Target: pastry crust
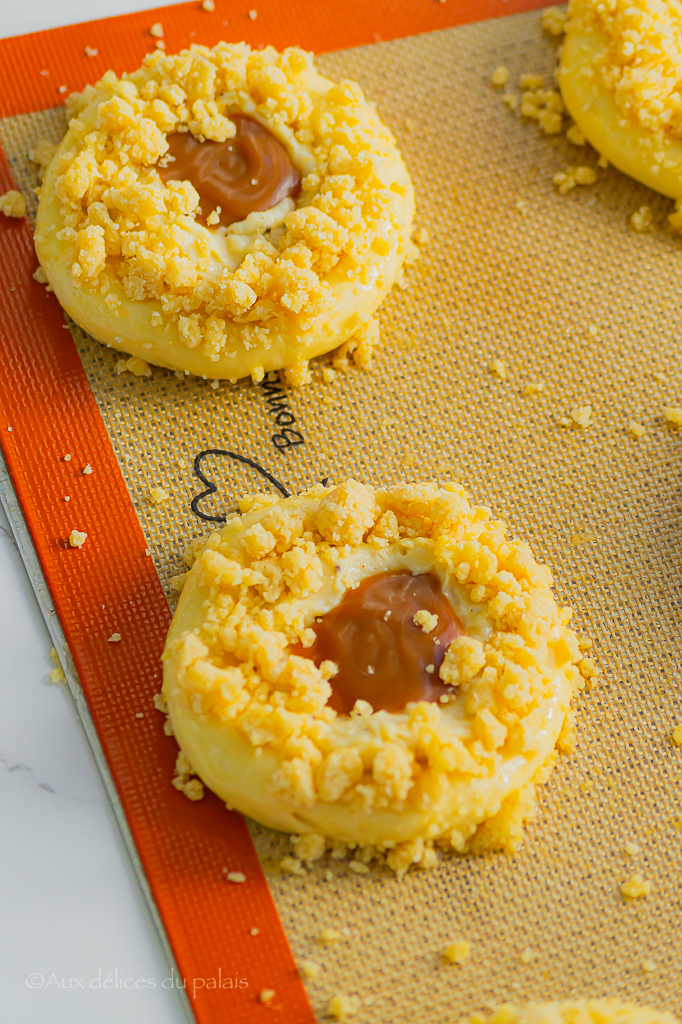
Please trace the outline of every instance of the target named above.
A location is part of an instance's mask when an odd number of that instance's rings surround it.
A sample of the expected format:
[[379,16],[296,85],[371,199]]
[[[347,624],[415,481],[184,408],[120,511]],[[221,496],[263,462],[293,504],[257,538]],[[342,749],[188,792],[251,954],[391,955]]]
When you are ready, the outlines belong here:
[[[309,55],[298,49],[253,51],[245,44],[219,44],[212,50],[197,46],[170,57],[158,51],[147,56],[142,69],[119,79],[110,71],[96,85],[71,98],[69,128],[48,169],[41,191],[35,240],[40,263],[64,308],[82,328],[104,343],[155,364],[211,378],[235,379],[288,367],[292,383],[305,383],[307,360],[347,342],[365,365],[379,333],[373,314],[396,279],[412,247],[413,189],[393,138],[354,82],[335,84],[318,74]],[[187,129],[197,137],[223,141],[235,132],[229,113],[243,113],[263,123],[285,146],[303,178],[301,195],[229,227],[207,228],[196,219],[198,195],[189,182],[162,182],[155,168],[168,149],[168,133]]]
[[[471,503],[460,485],[408,484],[379,492],[351,480],[333,488],[315,487],[306,494],[279,501],[263,495],[243,504],[243,511],[209,539],[188,574],[164,651],[164,694],[177,740],[198,776],[227,803],[272,828],[387,850],[390,866],[402,871],[438,840],[460,852],[495,847],[513,848],[520,842],[522,821],[533,811],[535,783],[545,781],[566,730],[572,692],[584,685],[577,637],[566,625],[571,611],[558,609],[551,592],[551,572],[535,561],[526,545],[505,539],[504,525]],[[339,603],[348,589],[368,576],[395,569],[435,573],[467,633],[451,643],[440,671],[441,680],[457,688],[447,704],[416,702],[399,713],[373,710],[362,701],[350,716],[339,715],[327,705],[334,665],[288,654],[290,645],[314,643],[314,619]]]
[[682,51],[677,42],[682,28],[678,5],[664,3],[635,5],[619,0],[608,8],[591,0],[572,0],[561,58],[559,83],[564,104],[584,136],[606,159],[620,170],[658,192],[675,199],[682,198]]
[[504,1004],[498,1007],[491,1013],[476,1013],[462,1019],[459,1024],[680,1024],[672,1013],[663,1012],[614,999],[580,999],[562,1002],[531,1003],[521,1007],[510,1004]]

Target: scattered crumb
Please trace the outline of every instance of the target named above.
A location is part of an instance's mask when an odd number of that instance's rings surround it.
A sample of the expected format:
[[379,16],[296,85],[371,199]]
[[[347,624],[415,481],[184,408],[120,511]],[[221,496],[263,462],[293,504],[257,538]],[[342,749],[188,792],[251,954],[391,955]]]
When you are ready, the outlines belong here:
[[275,996],[275,990],[271,989],[263,989],[259,994],[259,1001],[265,1005],[269,1005],[273,1000]]
[[492,86],[501,87],[507,84],[509,77],[509,72],[507,68],[503,66],[498,66],[492,74],[490,79]]
[[356,1014],[360,1008],[359,1001],[356,997],[351,997],[341,994],[337,994],[330,1001],[327,1007],[327,1014],[337,1020],[341,1020],[349,1016]]
[[63,499],[66,503],[67,502],[71,500],[69,495],[65,495]]
[[243,872],[235,871],[228,871],[224,868],[225,876],[226,881],[233,883],[244,883],[246,880],[246,876]]
[[505,380],[507,377],[507,373],[505,363],[499,358],[494,360],[489,366],[489,370],[498,376],[500,379]]
[[644,973],[650,973],[654,972],[657,968],[656,962],[651,959],[648,959],[641,964],[641,968]]
[[428,231],[425,227],[421,226],[414,230],[412,237],[415,242],[420,245],[424,244],[428,240],[430,236]]
[[164,36],[164,30],[161,22],[156,22],[151,26],[149,30],[149,34],[153,37],[161,40]]
[[523,90],[536,90],[541,88],[544,82],[544,76],[532,73],[526,73],[520,76],[519,87]]
[[679,724],[674,730],[671,737],[674,743],[678,746],[682,746],[682,724]]
[[248,16],[251,21],[255,21],[257,18],[258,14],[257,10],[253,9],[252,9],[248,11]]
[[525,964],[529,964],[540,955],[536,951],[528,948],[523,950],[520,956],[521,961]]
[[589,405],[575,407],[569,411],[569,418],[564,416],[560,418],[559,423],[562,427],[577,426],[583,428],[589,426],[592,420],[592,407]]
[[22,194],[15,190],[10,190],[0,196],[0,212],[7,217],[20,219],[24,217],[26,210],[26,202]]
[[82,475],[89,475],[93,473],[93,469],[89,463],[87,463],[83,469],[82,471]]
[[322,378],[324,383],[331,383],[335,380],[336,376],[336,371],[331,367],[324,367],[322,371]]
[[560,36],[565,32],[568,16],[567,12],[561,8],[552,6],[545,9],[541,16],[541,26],[547,33],[553,36]]
[[131,358],[118,360],[115,366],[117,374],[121,374],[127,371],[138,377],[152,377],[152,370],[148,363],[144,360],[138,357],[129,357]]
[[57,90],[59,94],[63,94],[66,93],[67,89],[66,85],[60,85]]
[[453,964],[461,964],[469,958],[471,945],[467,940],[459,939],[444,949],[442,955],[447,961]]
[[210,385],[213,390],[218,390],[220,385],[220,381],[218,380],[213,380]]
[[602,153],[599,157],[597,163],[598,167],[602,169],[607,169],[609,166],[609,162]]
[[206,218],[206,224],[209,226],[214,226],[220,223],[220,215],[217,210],[213,210]]
[[144,718],[144,714],[143,712],[139,712],[135,714],[136,719],[142,719]]
[[257,927],[253,927],[255,928],[250,929],[249,934],[252,936],[256,936],[260,933],[260,929]]
[[168,708],[164,697],[161,692],[158,692],[153,695],[153,705],[156,710],[164,714],[168,714]]
[[203,11],[209,12],[213,12],[215,9],[215,5],[214,0],[203,0],[201,7]]
[[647,205],[643,205],[631,214],[628,220],[629,225],[632,230],[638,233],[645,233],[651,230],[653,222],[653,217],[651,208]]
[[682,407],[674,407],[668,406],[663,409],[663,415],[665,419],[671,426],[678,427],[682,427]]
[[114,632],[108,639],[109,644],[110,643],[115,643],[119,642],[122,638],[120,633],[116,632]]
[[183,589],[188,573],[188,571],[169,577],[168,582],[171,588],[179,593]]
[[430,613],[424,609],[419,609],[413,617],[413,621],[416,626],[421,628],[423,632],[427,634],[433,631],[436,627],[438,623],[438,615]]
[[306,869],[298,858],[287,856],[280,861],[280,867],[284,872],[300,876],[306,876]]
[[73,529],[69,537],[69,543],[71,547],[77,548],[81,548],[85,542],[88,535],[86,533]]
[[620,885],[620,890],[623,896],[630,899],[634,899],[648,896],[651,891],[652,885],[651,881],[644,879],[640,874],[635,874],[628,880]]
[[299,973],[305,978],[311,980],[317,978],[321,971],[321,966],[314,961],[310,960],[303,960],[299,966]]
[[67,462],[71,461],[72,456],[68,453],[63,456],[63,461]]
[[628,423],[628,429],[632,436],[636,438],[640,438],[644,435],[645,431],[645,427],[639,422],[631,419]]
[[413,468],[415,464],[416,460],[415,455],[406,455],[401,462],[401,468]]
[[33,279],[40,284],[47,284],[48,280],[44,270],[42,266],[38,266],[32,275]]
[[149,548],[145,548],[144,553],[145,556],[148,557],[151,555],[151,551]]
[[624,853],[628,856],[633,857],[638,855],[641,851],[641,847],[637,844],[631,841],[626,843],[624,849]]
[[192,801],[196,801],[203,798],[204,794],[204,789],[203,784],[198,778],[193,777],[195,774],[184,752],[180,750],[177,756],[172,784],[176,789]]
[[586,145],[586,141],[585,137],[578,127],[578,126],[574,124],[569,127],[566,132],[566,138],[573,145],[581,147]]
[[365,864],[361,862],[356,860],[351,860],[348,865],[349,870],[350,870],[357,874],[365,874],[369,873],[369,867]]
[[149,501],[153,504],[159,504],[169,499],[170,495],[164,488],[156,486],[150,489],[149,494]]
[[341,933],[336,929],[332,928],[324,928],[319,934],[317,938],[319,942],[326,944],[340,940],[342,937]]
[[528,397],[544,391],[546,385],[542,382],[535,382],[533,383],[529,383],[523,386],[521,392],[524,397]]
[[60,665],[58,665],[55,669],[51,670],[49,674],[49,679],[51,684],[59,684],[65,682],[65,675]]
[[502,102],[506,105],[509,110],[515,111],[518,107],[519,100],[517,95],[513,93],[509,92],[505,92],[502,96]]
[[565,195],[578,185],[587,185],[594,184],[597,179],[597,173],[592,167],[582,166],[573,167],[569,166],[565,170],[554,175],[552,181],[560,194]]
[[84,52],[87,57],[92,57],[97,56],[99,49],[88,46],[84,46]]
[[309,864],[321,858],[324,854],[326,846],[326,842],[324,836],[314,833],[305,835],[295,836],[291,837],[296,858],[301,861]]

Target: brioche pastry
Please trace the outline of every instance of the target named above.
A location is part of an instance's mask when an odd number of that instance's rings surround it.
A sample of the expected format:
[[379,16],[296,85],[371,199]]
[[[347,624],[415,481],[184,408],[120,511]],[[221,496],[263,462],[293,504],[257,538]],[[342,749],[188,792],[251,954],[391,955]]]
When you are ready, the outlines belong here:
[[[281,500],[262,494],[241,503],[242,511],[204,543],[186,578],[165,646],[163,692],[176,738],[197,775],[229,805],[270,827],[301,835],[302,849],[324,853],[325,841],[363,847],[401,873],[413,863],[434,863],[434,841],[460,852],[517,848],[524,820],[533,813],[535,784],[547,780],[557,748],[569,745],[571,694],[584,685],[577,637],[567,626],[571,609],[559,609],[552,595],[550,570],[536,562],[526,544],[506,539],[504,524],[473,504],[460,485],[413,484],[377,490],[349,479],[335,488],[314,487],[304,494]],[[399,670],[383,679],[384,694],[375,685],[376,674],[394,655],[382,624],[393,621],[395,644],[415,652],[416,643],[433,636],[431,662],[421,672],[404,661],[404,671],[424,696],[401,705],[400,693],[409,695]],[[429,589],[442,603],[401,614],[401,599],[373,609],[364,596],[377,581],[403,589],[405,577],[414,577],[418,602]],[[327,625],[341,629],[339,614],[353,610],[352,600],[359,601],[355,635],[341,635],[342,665],[315,654]],[[348,672],[356,697],[348,712]],[[447,628],[455,638],[437,647]]]
[[266,372],[286,367],[291,384],[309,380],[308,359],[342,345],[341,361],[351,352],[359,365],[367,365],[379,330],[373,314],[400,273],[404,258],[415,251],[410,239],[414,207],[412,184],[392,137],[354,82],[333,83],[316,72],[310,55],[296,48],[251,50],[248,45],[219,43],[213,50],[198,45],[173,56],[157,50],[147,56],[141,69],[118,78],[110,71],[96,84],[69,98],[69,128],[49,166],[40,193],[35,241],[40,262],[59,300],[76,323],[101,342],[157,365],[212,378],[262,377]]
[[559,84],[564,103],[585,139],[615,167],[658,192],[675,199],[682,198],[682,6],[675,0],[610,0],[609,4],[590,0],[571,0],[559,73]]

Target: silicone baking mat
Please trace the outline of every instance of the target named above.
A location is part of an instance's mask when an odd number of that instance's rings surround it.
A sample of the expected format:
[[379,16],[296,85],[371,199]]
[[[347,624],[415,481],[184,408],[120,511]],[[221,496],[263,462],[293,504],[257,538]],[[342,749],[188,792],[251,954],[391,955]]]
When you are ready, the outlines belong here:
[[[223,39],[312,47],[325,74],[358,79],[394,132],[415,182],[419,224],[431,233],[422,259],[381,307],[383,343],[370,372],[348,371],[326,386],[316,364],[313,385],[292,392],[278,380],[214,385],[156,369],[149,379],[115,371],[119,357],[66,323],[56,300],[30,277],[36,265],[28,223],[2,219],[0,434],[4,456],[87,701],[96,751],[103,750],[148,886],[198,1023],[282,1020],[292,1024],[322,1020],[329,998],[339,992],[359,998],[358,1024],[447,1024],[466,1012],[499,1001],[617,995],[682,1013],[682,752],[669,739],[682,717],[680,686],[680,436],[663,424],[662,407],[682,403],[680,352],[680,243],[665,229],[670,203],[612,170],[599,170],[597,184],[560,197],[551,176],[575,162],[596,167],[596,153],[541,134],[507,110],[489,78],[499,63],[508,66],[513,91],[524,71],[552,75],[556,42],[543,37],[537,12],[513,13],[537,4],[430,2],[259,4],[256,21],[230,1],[216,0],[214,13],[189,4],[0,42],[0,58],[10,77],[0,131],[6,162],[0,171],[0,193],[16,182],[34,209],[35,170],[26,153],[39,136],[59,140],[65,126],[61,97],[109,68],[134,69],[151,45],[148,27],[162,20],[168,49]],[[287,492],[350,474],[378,485],[405,479],[458,479],[508,519],[555,571],[560,600],[575,605],[578,629],[594,638],[603,681],[581,700],[576,754],[562,758],[540,797],[540,813],[518,855],[443,859],[436,869],[397,880],[379,869],[357,877],[340,861],[324,862],[301,879],[279,873],[290,840],[231,814],[211,795],[192,805],[169,785],[177,749],[152,707],[172,591],[167,580],[182,569],[181,552],[193,538],[207,533],[246,491],[272,488],[266,472]],[[635,870],[653,882],[651,896],[627,903],[618,888]],[[444,964],[440,950],[459,936],[471,941],[471,958],[460,967]],[[628,215],[645,203],[653,210],[654,231],[638,236],[628,228]],[[573,407],[587,404],[594,410],[591,426],[566,430],[558,422]],[[306,995],[294,964],[304,958],[323,966]],[[69,548],[66,539],[73,528],[89,533],[82,551]],[[333,945],[321,946],[315,937],[331,926],[342,934]],[[161,507],[147,500],[154,485],[172,495]],[[244,885],[225,884],[223,869],[244,871]],[[627,432],[630,417],[647,428],[639,441]],[[504,381],[488,368],[496,358],[508,367]],[[633,859],[622,855],[628,841],[642,848]],[[258,1000],[264,988],[276,991],[268,1006]],[[526,384],[545,386],[524,398]]]

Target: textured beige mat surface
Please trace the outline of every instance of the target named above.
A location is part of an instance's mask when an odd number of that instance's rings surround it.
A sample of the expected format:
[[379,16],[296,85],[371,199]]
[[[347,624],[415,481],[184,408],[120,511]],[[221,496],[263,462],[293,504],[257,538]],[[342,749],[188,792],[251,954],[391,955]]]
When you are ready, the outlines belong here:
[[[437,870],[397,880],[377,871],[358,878],[338,860],[319,866],[305,878],[280,877],[276,865],[290,847],[288,839],[254,826],[252,832],[296,957],[317,960],[324,968],[309,990],[318,1014],[336,991],[360,996],[364,1004],[357,1020],[371,1024],[443,1024],[491,1001],[610,995],[682,1013],[682,751],[669,742],[673,727],[682,721],[681,438],[662,423],[662,407],[682,403],[682,247],[665,228],[670,203],[612,170],[600,170],[596,185],[559,197],[550,178],[569,163],[596,164],[596,154],[544,135],[506,110],[488,78],[500,62],[513,72],[552,71],[553,47],[541,33],[535,13],[321,57],[323,72],[359,79],[396,135],[415,181],[419,220],[431,237],[405,291],[396,288],[381,310],[383,343],[371,372],[351,371],[324,386],[318,365],[313,386],[286,393],[288,440],[303,440],[280,451],[271,438],[282,431],[266,390],[250,383],[218,386],[156,370],[150,380],[114,372],[119,356],[75,331],[77,345],[163,581],[181,569],[180,553],[190,539],[210,529],[189,508],[202,486],[191,471],[194,457],[204,449],[227,449],[255,460],[291,490],[349,474],[378,485],[402,479],[455,477],[508,519],[555,571],[560,599],[575,606],[578,631],[594,637],[604,682],[581,700],[576,754],[561,758],[549,784],[540,789],[540,812],[519,855],[443,861]],[[52,111],[0,121],[0,137],[24,191],[37,183],[25,152],[39,135],[59,138],[64,122]],[[256,473],[223,457],[207,457],[202,466],[219,490],[199,505],[209,515],[234,509],[236,496],[266,484]],[[458,936],[471,940],[471,958],[462,968],[441,962],[440,950]],[[618,887],[636,871],[653,883],[649,898],[625,903]],[[654,211],[655,231],[637,236],[627,227],[627,216],[645,201]],[[557,421],[574,406],[592,404],[594,422],[585,429],[563,429]],[[324,927],[339,928],[344,938],[323,948],[313,938]],[[146,495],[155,485],[166,487],[172,499],[157,508]],[[508,365],[504,382],[487,368],[496,357]],[[641,441],[627,433],[631,417],[646,425]],[[545,391],[523,398],[523,385],[542,381]],[[622,854],[627,841],[642,847],[634,859]]]

